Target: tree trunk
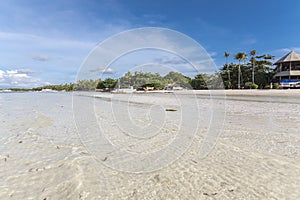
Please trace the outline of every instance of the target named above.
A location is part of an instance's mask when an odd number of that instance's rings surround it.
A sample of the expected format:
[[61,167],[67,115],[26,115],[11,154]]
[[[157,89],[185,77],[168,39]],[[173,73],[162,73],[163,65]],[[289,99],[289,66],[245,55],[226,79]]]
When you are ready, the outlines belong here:
[[252,84],[255,84],[255,73],[254,68],[255,64],[254,63],[254,59],[252,62]]
[[230,74],[228,62],[228,57],[226,57],[226,62],[228,77],[228,88],[231,88],[231,79],[230,81],[231,77],[230,79]]
[[240,89],[240,88],[241,74],[240,76],[241,73],[240,62],[239,60],[238,73],[238,89]]

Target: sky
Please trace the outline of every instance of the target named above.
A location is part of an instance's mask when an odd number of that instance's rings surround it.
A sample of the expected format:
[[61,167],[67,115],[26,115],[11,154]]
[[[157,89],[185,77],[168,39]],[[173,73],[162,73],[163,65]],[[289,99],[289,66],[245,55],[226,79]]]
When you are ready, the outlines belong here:
[[[185,1],[169,0],[91,0],[84,1],[78,0],[29,0],[25,1],[19,0],[0,0],[0,87],[33,87],[50,84],[61,84],[75,82],[78,78],[78,74],[87,61],[94,50],[105,41],[110,40],[116,35],[132,29],[148,27],[164,28],[185,35],[188,40],[193,40],[199,44],[216,65],[214,70],[221,67],[225,63],[224,50],[231,54],[228,62],[236,62],[232,56],[238,52],[249,52],[254,49],[260,54],[273,54],[277,60],[293,49],[300,54],[300,1],[296,0],[279,1],[275,0],[253,0],[249,1],[235,0],[189,0]],[[110,76],[120,76],[127,71],[136,67],[136,62],[141,66],[152,64],[159,65],[159,60],[171,67],[187,64],[183,62],[173,62],[181,57],[169,52],[153,53],[153,49],[147,53],[139,52],[133,59],[129,53],[127,59],[123,57],[112,63],[119,63],[119,68],[113,65],[107,66],[97,66],[102,72],[103,77]],[[162,43],[171,46],[177,43],[164,35],[160,38],[166,39]],[[116,43],[111,49],[118,48],[121,44]],[[99,53],[98,57],[106,56]],[[188,76],[194,76],[191,72]]]

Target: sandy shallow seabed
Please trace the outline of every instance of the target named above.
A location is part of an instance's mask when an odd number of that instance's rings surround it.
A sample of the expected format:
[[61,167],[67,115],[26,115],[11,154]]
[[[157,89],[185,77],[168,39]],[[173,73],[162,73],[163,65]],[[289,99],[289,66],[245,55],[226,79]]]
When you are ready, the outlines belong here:
[[[0,135],[0,199],[163,199],[300,199],[300,137],[299,133],[300,123],[300,90],[270,91],[253,91],[226,91],[226,102],[223,95],[225,91],[199,91],[196,95],[199,109],[190,115],[191,119],[197,117],[202,120],[199,129],[195,134],[190,147],[174,162],[158,170],[145,173],[129,173],[107,167],[106,164],[115,156],[114,152],[101,160],[97,160],[90,149],[97,151],[97,134],[91,134],[90,140],[84,140],[83,133],[77,133],[73,116],[72,101],[72,93],[22,93],[0,94],[0,120],[1,124]],[[97,94],[98,98],[94,99],[95,116],[99,122],[106,136],[112,143],[128,152],[147,153],[157,151],[162,148],[167,148],[171,141],[177,136],[176,132],[180,127],[180,106],[189,101],[191,95],[179,93],[181,104],[174,100],[174,94],[137,94],[130,98],[130,109],[133,121],[141,126],[151,123],[151,115],[148,110],[153,110],[153,115],[159,117],[151,105],[156,104],[169,108],[176,108],[176,112],[165,112],[164,123],[158,133],[149,139],[139,143],[132,135],[122,134],[117,120],[123,119],[122,113],[118,119],[111,112],[112,96],[107,94]],[[217,139],[213,150],[203,159],[198,158],[202,143],[207,136],[207,131],[210,127],[212,110],[223,110],[225,114],[223,132]],[[83,107],[91,98],[91,94],[84,93],[76,97]],[[116,106],[128,106],[128,101],[124,100],[124,95],[119,95]],[[88,118],[84,123],[90,126]],[[223,120],[218,118],[214,120]]]

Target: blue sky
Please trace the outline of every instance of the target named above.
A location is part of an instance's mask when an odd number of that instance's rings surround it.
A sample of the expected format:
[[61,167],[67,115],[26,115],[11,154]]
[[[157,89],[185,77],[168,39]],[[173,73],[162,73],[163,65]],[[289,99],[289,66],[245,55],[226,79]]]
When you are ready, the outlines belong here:
[[[207,51],[214,61],[218,68],[225,63],[224,51],[229,51],[233,55],[239,51],[248,52],[254,49],[260,54],[268,53],[274,55],[277,59],[291,50],[300,51],[300,1],[294,0],[281,1],[267,0],[259,0],[244,1],[238,0],[211,0],[207,1],[195,0],[183,1],[159,0],[93,0],[82,1],[76,0],[54,0],[50,1],[38,0],[17,1],[13,0],[6,1],[2,0],[0,8],[0,87],[32,87],[47,84],[58,84],[75,81],[78,70],[93,48],[99,43],[117,33],[135,28],[150,27],[157,27],[168,28],[182,33],[195,40]],[[112,74],[113,70],[109,69],[107,74]],[[229,62],[235,62],[231,57]]]

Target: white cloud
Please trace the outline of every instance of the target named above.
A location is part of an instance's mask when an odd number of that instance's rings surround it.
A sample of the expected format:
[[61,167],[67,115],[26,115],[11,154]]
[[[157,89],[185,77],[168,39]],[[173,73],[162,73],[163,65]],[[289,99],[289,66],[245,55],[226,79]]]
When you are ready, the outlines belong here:
[[114,69],[110,68],[105,68],[107,69],[103,69],[102,72],[104,74],[115,74],[116,73]]
[[5,72],[1,70],[0,71],[0,78],[2,78],[3,77]]
[[3,87],[33,87],[38,85],[39,83],[40,85],[40,80],[31,76],[32,75],[28,75],[35,72],[33,71],[28,69],[22,70],[15,69],[11,70],[5,70],[7,71],[0,70],[0,86]]

